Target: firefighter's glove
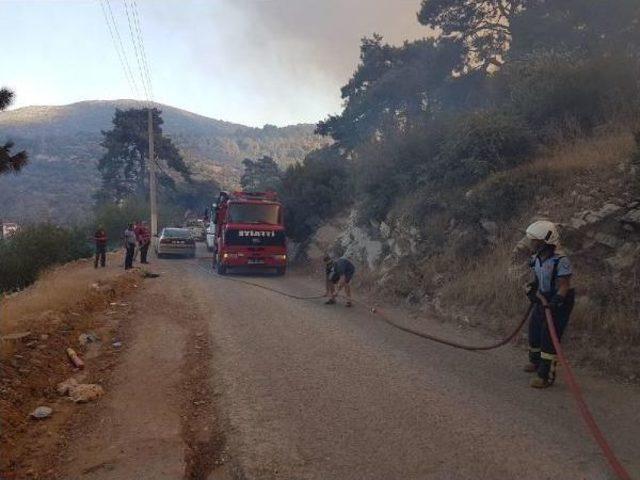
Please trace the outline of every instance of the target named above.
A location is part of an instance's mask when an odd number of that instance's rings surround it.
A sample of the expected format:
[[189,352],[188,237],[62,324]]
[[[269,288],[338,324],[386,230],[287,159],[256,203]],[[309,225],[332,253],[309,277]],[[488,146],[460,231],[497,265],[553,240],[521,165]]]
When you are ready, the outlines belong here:
[[537,296],[537,292],[538,288],[537,282],[529,282],[525,287],[525,293],[528,298],[530,302],[534,304],[539,302],[539,300]]
[[565,298],[565,297],[559,294],[555,294],[551,299],[549,303],[550,308],[554,311],[556,311],[564,306]]

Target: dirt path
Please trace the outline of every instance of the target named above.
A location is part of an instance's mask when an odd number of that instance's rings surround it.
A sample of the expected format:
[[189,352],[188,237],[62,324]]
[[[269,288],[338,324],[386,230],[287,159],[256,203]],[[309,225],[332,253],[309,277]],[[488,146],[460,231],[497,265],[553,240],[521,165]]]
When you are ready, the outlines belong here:
[[[91,416],[74,435],[60,473],[59,478],[97,480],[104,479],[141,480],[226,478],[221,467],[224,457],[224,439],[218,427],[209,380],[210,342],[205,319],[188,289],[176,282],[180,269],[170,266],[171,276],[164,270],[160,278],[148,282],[145,289],[134,296],[123,339],[122,355],[112,375],[113,381],[109,393],[100,403]],[[208,477],[215,472],[217,477]]]

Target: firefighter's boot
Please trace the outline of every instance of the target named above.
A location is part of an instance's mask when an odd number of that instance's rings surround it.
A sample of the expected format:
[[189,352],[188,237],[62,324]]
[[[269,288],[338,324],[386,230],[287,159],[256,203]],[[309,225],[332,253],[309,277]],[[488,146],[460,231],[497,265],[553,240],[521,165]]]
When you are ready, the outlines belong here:
[[530,383],[530,387],[534,388],[541,389],[547,388],[551,386],[551,383],[546,379],[536,376],[536,377],[532,379]]

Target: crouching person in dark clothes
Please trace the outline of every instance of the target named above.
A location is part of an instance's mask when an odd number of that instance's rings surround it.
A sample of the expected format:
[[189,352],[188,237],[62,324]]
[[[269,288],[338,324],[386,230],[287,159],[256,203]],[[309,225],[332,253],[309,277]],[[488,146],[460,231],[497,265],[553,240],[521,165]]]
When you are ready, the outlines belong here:
[[575,293],[571,286],[572,269],[569,260],[562,251],[556,225],[549,221],[538,221],[528,227],[526,233],[534,253],[530,263],[535,278],[527,287],[527,296],[534,305],[529,324],[529,364],[525,367],[525,371],[537,374],[530,384],[532,388],[545,388],[554,384],[557,362],[556,353],[546,320],[545,309],[550,309],[559,340],[561,338],[566,327],[574,304]]
[[325,304],[335,304],[337,295],[344,288],[347,299],[346,306],[352,307],[350,283],[355,272],[355,268],[352,262],[345,258],[341,258],[334,260],[329,256],[324,256],[326,279],[326,296],[330,297]]

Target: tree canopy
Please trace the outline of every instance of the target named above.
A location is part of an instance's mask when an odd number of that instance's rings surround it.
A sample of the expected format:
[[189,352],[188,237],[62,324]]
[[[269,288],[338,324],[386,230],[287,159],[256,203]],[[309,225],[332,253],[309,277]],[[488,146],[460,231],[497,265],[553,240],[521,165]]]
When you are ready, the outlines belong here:
[[[28,157],[26,151],[22,151],[15,153],[11,153],[15,143],[10,141],[0,146],[0,175],[19,172],[28,162]],[[0,91],[0,111],[2,111],[9,107],[12,102],[14,97],[14,92],[3,87]]]
[[247,158],[243,160],[244,172],[241,177],[241,185],[244,191],[251,192],[276,191],[280,185],[282,173],[277,163],[270,156],[264,156],[254,161]]
[[[98,167],[102,177],[102,186],[96,197],[99,202],[121,202],[129,196],[144,196],[148,189],[149,174],[147,165],[149,152],[148,135],[148,109],[134,109],[124,110],[116,109],[111,130],[103,132],[103,140],[101,145],[108,150],[99,162]],[[185,180],[190,180],[190,171],[177,148],[170,139],[164,136],[161,127],[163,123],[160,110],[153,108],[152,112],[154,135],[155,155],[158,167],[158,184],[168,190],[175,188],[175,177],[181,177]]]
[[513,18],[526,7],[530,0],[423,0],[418,14],[418,22],[438,32],[445,38],[459,42],[464,46],[459,67],[463,69],[479,69],[486,70],[493,66],[501,66],[503,62],[503,57],[512,39],[511,23]]
[[349,149],[380,136],[386,131],[401,130],[426,118],[444,107],[443,99],[452,85],[449,78],[458,61],[461,50],[460,45],[454,42],[429,39],[404,44],[400,47],[394,47],[384,43],[380,35],[362,39],[360,62],[353,76],[341,91],[345,106],[342,114],[331,116],[317,125],[317,133],[331,136],[343,146]]
[[[349,81],[342,87],[343,111],[318,123],[316,131],[335,140],[332,149],[349,160],[353,189],[350,195],[363,222],[388,220],[391,215],[408,215],[420,226],[443,211],[461,221],[477,221],[477,214],[503,218],[517,213],[535,193],[532,189],[497,188],[489,179],[509,180],[506,173],[531,160],[534,153],[565,136],[590,135],[600,126],[613,120],[633,126],[640,113],[640,85],[637,81],[640,65],[640,2],[631,0],[422,0],[417,16],[420,23],[432,29],[431,37],[394,46],[384,43],[380,35],[362,39],[360,61]],[[486,181],[485,195],[470,201],[475,187]],[[307,168],[304,175],[315,175],[325,188],[327,179],[313,169]],[[303,175],[288,176],[286,183],[308,182]],[[514,201],[494,201],[497,197]]]

